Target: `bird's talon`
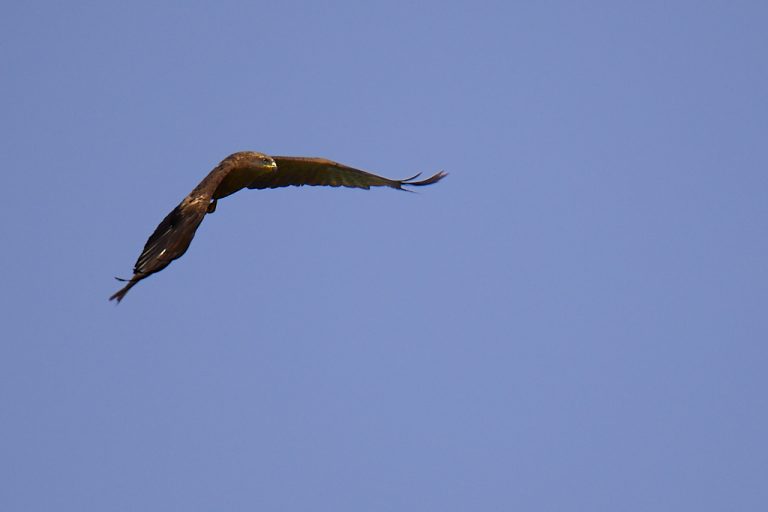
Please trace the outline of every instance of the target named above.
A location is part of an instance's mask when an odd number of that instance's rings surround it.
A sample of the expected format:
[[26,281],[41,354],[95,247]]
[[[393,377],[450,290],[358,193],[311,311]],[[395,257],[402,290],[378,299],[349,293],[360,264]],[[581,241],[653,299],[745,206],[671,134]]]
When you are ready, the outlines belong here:
[[217,201],[216,199],[213,199],[211,203],[210,202],[207,208],[207,213],[210,214],[215,212],[216,211]]

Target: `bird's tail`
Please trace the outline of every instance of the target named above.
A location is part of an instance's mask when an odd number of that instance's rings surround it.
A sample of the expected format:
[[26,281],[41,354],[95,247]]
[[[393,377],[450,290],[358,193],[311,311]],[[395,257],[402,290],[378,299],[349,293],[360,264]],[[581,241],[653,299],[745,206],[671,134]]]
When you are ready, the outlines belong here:
[[115,300],[119,303],[124,297],[127,293],[139,280],[133,279],[128,280],[115,277],[119,281],[128,282],[125,286],[119,290],[109,298],[110,301]]

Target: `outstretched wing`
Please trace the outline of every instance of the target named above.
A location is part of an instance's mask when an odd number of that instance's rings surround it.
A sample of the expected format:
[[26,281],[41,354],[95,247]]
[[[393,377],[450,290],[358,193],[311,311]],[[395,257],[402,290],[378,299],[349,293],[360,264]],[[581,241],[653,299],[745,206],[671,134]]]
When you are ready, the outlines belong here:
[[198,227],[205,216],[206,211],[204,206],[182,203],[169,213],[158,226],[148,240],[134,267],[134,274],[147,275],[160,271],[172,261],[182,256],[188,248]]
[[419,175],[403,180],[394,180],[382,177],[329,160],[320,158],[274,156],[273,158],[277,165],[277,171],[268,175],[260,176],[247,186],[251,189],[261,189],[308,185],[313,186],[328,186],[337,187],[341,186],[355,188],[367,189],[378,186],[384,186],[402,190],[404,185],[417,186],[429,185],[439,181],[447,174],[441,171],[426,180],[414,181]]
[[194,236],[196,231],[206,214],[207,207],[203,202],[191,203],[185,201],[172,210],[163,220],[148,239],[134,267],[134,276],[130,279],[115,278],[128,283],[111,296],[109,300],[115,300],[119,303],[133,286],[150,275],[160,271],[166,267],[174,260],[182,256],[188,248]]

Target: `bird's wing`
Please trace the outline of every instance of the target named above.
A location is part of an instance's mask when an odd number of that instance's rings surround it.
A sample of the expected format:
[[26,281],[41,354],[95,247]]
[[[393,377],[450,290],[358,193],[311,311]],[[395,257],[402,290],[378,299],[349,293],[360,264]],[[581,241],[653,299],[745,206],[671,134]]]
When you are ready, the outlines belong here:
[[426,180],[414,181],[419,175],[403,180],[392,180],[329,160],[320,158],[274,156],[273,158],[277,165],[277,171],[268,175],[260,176],[247,186],[251,189],[261,189],[308,185],[315,186],[349,187],[366,189],[377,186],[384,186],[402,190],[404,185],[417,186],[423,186],[435,183],[442,179],[447,174],[441,171]]
[[146,243],[134,267],[134,274],[147,275],[160,271],[174,260],[180,257],[185,253],[206,213],[207,204],[202,201],[198,203],[187,203],[183,202],[170,212],[157,227]]

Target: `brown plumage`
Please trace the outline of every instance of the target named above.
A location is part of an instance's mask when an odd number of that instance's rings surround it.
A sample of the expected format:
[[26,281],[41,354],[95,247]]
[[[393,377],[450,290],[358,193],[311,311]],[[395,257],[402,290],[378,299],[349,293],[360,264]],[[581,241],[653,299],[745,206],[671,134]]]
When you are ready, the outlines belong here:
[[264,189],[304,185],[360,188],[367,189],[371,187],[382,186],[405,190],[404,185],[423,186],[438,182],[448,174],[441,171],[426,180],[414,181],[419,175],[403,180],[392,180],[321,158],[270,156],[261,153],[248,151],[235,153],[227,157],[206,176],[189,195],[164,218],[147,241],[134,267],[134,275],[129,279],[118,279],[127,283],[109,299],[121,301],[128,291],[141,280],[163,269],[186,252],[198,227],[207,213],[214,213],[218,200],[244,188],[255,189]]

